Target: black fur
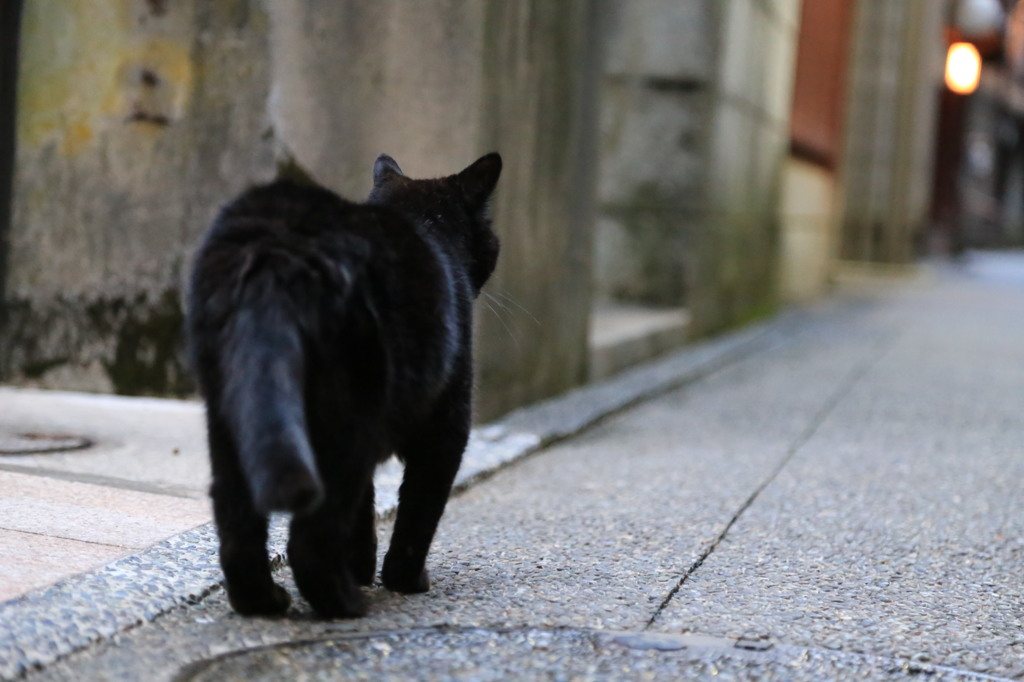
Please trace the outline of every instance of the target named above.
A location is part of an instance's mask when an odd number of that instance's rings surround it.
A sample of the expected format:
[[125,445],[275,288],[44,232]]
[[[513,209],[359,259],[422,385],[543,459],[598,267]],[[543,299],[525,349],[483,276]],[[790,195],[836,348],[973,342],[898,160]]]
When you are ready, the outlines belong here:
[[472,377],[471,344],[472,303],[495,267],[499,244],[487,217],[487,204],[502,169],[499,155],[488,154],[455,176],[434,180],[409,180],[391,157],[382,154],[374,165],[374,187],[366,204],[350,203],[324,188],[281,181],[251,189],[223,209],[199,249],[192,274],[187,321],[191,357],[206,402],[214,513],[221,544],[220,558],[232,607],[242,614],[280,615],[289,607],[288,593],[273,582],[266,547],[268,514],[273,511],[292,512],[288,556],[300,592],[322,617],[354,617],[365,612],[360,586],[372,584],[377,569],[372,473],[393,452],[406,464],[395,527],[380,575],[386,588],[402,592],[422,592],[430,586],[424,563],[470,433]]

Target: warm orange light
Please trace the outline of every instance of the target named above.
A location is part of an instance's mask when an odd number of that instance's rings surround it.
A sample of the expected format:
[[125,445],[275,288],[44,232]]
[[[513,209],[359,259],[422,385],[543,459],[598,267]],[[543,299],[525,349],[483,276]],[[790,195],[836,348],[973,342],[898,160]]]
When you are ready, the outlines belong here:
[[965,95],[973,93],[976,89],[980,80],[981,66],[981,58],[979,52],[972,44],[964,42],[958,42],[951,45],[947,54],[945,74],[945,81],[948,88],[955,93]]

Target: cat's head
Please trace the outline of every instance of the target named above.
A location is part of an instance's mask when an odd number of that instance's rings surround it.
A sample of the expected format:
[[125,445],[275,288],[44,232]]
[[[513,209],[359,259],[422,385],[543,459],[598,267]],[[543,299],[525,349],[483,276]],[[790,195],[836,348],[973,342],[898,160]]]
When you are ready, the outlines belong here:
[[374,184],[367,203],[389,206],[430,229],[455,247],[465,262],[474,291],[477,295],[496,267],[500,243],[491,226],[490,201],[502,169],[502,161],[499,154],[491,153],[482,157],[459,173],[439,179],[419,180],[408,178],[391,156],[380,154],[373,167]]

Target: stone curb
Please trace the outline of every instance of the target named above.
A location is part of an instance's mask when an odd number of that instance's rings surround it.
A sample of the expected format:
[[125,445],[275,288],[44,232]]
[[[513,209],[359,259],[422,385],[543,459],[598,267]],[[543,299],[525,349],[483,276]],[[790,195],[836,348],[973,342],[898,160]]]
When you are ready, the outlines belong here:
[[[138,553],[0,604],[0,679],[12,679],[181,606],[194,603],[220,587],[222,577],[217,557],[217,537],[212,522],[167,539]],[[793,313],[785,313],[770,321],[685,347],[662,358],[621,373],[608,380],[579,388],[562,396],[514,411],[497,422],[475,429],[456,481],[456,491],[463,490],[518,460],[556,442],[571,437],[615,413],[696,380],[750,354],[778,343],[793,320]],[[393,460],[379,469],[375,478],[378,516],[385,517],[394,512],[402,467]],[[285,519],[274,519],[269,543],[275,562],[282,562],[286,535]]]

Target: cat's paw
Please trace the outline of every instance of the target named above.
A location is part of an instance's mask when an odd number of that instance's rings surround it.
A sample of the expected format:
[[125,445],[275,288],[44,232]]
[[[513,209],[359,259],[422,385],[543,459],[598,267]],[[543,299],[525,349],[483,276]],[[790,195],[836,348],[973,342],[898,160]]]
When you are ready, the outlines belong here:
[[273,582],[269,590],[238,592],[240,591],[228,589],[229,602],[234,610],[242,616],[261,616],[270,617],[283,615],[289,608],[291,600],[287,590]]
[[360,589],[346,580],[333,580],[332,589],[323,589],[307,590],[303,595],[310,604],[318,616],[325,619],[356,618],[364,616],[367,610],[365,599]]
[[351,574],[356,584],[364,586],[372,586],[374,582],[376,571],[376,552],[374,547],[374,553],[354,554],[349,563]]
[[430,587],[429,574],[425,568],[409,564],[395,558],[389,553],[385,558],[381,574],[381,578],[385,587],[392,591],[409,594],[427,592]]

